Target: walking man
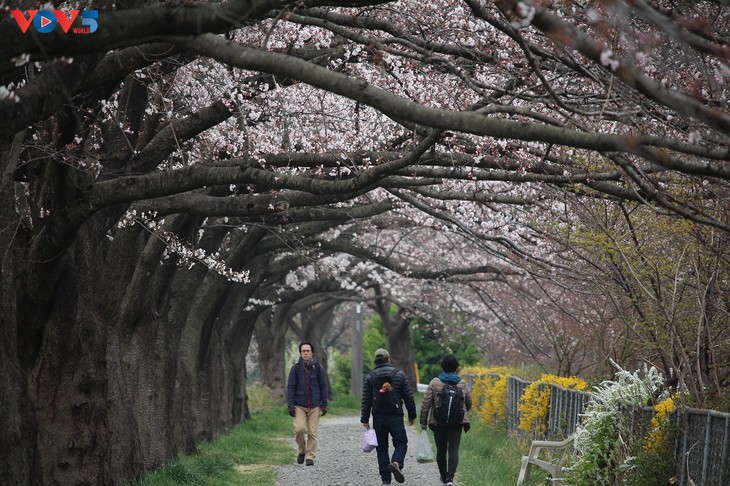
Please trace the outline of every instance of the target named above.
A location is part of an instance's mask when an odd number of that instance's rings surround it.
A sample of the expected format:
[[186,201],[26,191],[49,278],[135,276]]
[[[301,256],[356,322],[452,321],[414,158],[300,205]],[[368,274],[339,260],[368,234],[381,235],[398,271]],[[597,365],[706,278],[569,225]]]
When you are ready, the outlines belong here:
[[293,425],[295,437],[298,449],[297,463],[302,465],[306,461],[306,466],[313,466],[317,448],[317,433],[320,417],[327,413],[328,384],[326,372],[313,356],[314,352],[312,343],[302,342],[299,346],[300,358],[290,369],[287,385],[287,400],[289,415],[294,418]]
[[[457,358],[452,355],[447,355],[441,361],[442,373],[432,379],[423,398],[420,419],[421,426],[425,430],[428,424],[434,434],[434,440],[437,450],[436,459],[440,474],[441,482],[448,486],[454,486],[453,482],[459,460],[459,452],[462,430],[469,431],[470,423],[467,413],[472,407],[472,398],[466,382],[456,374],[459,364]],[[458,403],[459,410],[444,411],[447,391],[452,394],[451,403]]]
[[[416,407],[412,390],[404,371],[395,369],[392,365],[389,352],[383,348],[376,350],[374,357],[375,369],[366,377],[363,388],[361,408],[361,423],[367,430],[370,426],[369,418],[372,411],[373,427],[376,433],[378,444],[376,449],[380,475],[384,485],[391,484],[391,478],[395,478],[398,483],[404,483],[404,476],[402,471],[407,450],[408,441],[404,421],[403,403],[407,409],[409,424],[413,425],[416,418]],[[394,448],[393,455],[389,457],[388,444],[389,434],[392,438]]]

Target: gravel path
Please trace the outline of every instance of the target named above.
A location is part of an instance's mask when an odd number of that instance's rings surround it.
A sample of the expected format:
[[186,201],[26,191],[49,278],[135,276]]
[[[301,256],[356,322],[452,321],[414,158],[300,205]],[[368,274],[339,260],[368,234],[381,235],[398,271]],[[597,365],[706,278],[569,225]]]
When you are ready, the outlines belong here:
[[[318,448],[314,466],[296,465],[297,448],[293,437],[289,440],[292,446],[292,465],[279,466],[277,486],[382,486],[378,470],[376,452],[366,453],[362,452],[362,438],[364,429],[359,422],[359,416],[333,417],[326,416],[320,421]],[[403,473],[405,477],[405,485],[432,486],[442,486],[435,462],[421,463],[416,462],[416,451],[421,429],[417,424],[412,427],[406,426],[409,442]],[[392,485],[399,484],[393,479]],[[389,451],[393,450],[391,442]]]

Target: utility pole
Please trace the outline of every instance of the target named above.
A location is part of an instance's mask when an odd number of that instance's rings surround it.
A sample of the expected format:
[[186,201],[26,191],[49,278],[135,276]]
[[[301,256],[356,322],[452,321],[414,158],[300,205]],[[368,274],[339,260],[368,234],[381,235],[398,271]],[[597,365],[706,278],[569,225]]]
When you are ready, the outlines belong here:
[[363,381],[363,318],[361,305],[359,302],[356,306],[353,330],[352,356],[351,371],[351,395],[358,396],[362,393]]

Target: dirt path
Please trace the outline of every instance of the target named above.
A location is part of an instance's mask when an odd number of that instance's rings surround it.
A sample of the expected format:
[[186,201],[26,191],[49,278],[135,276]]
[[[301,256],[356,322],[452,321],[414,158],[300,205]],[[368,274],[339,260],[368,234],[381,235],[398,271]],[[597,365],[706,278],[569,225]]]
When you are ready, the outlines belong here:
[[[292,436],[291,440],[292,450],[292,465],[280,466],[277,486],[378,486],[382,485],[378,470],[376,452],[366,453],[362,452],[362,438],[364,430],[359,421],[359,415],[348,417],[324,417],[320,425],[318,450],[314,466],[296,465],[296,445]],[[421,429],[417,424],[412,427],[406,427],[409,439],[408,450],[403,470],[406,486],[441,486],[436,462],[422,463],[416,462],[416,451]],[[392,485],[399,484],[393,478]]]

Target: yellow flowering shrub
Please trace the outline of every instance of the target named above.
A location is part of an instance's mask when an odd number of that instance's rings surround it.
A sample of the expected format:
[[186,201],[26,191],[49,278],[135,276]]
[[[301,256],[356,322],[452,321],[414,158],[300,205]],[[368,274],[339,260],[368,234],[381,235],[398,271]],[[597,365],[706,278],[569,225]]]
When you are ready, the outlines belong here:
[[461,370],[462,375],[470,374],[476,376],[472,393],[474,408],[480,423],[490,427],[496,427],[504,424],[506,420],[507,404],[507,387],[508,377],[516,373],[515,369],[507,367],[469,367]]
[[644,448],[647,450],[655,450],[661,445],[665,438],[667,419],[670,412],[674,411],[677,407],[676,402],[678,398],[677,393],[659,402],[655,407],[655,414],[651,421],[651,432],[647,437],[645,441]]
[[480,422],[487,426],[495,428],[500,427],[506,424],[507,415],[507,406],[508,374],[500,374],[498,375],[489,375],[489,382],[485,384],[485,398],[479,410],[479,416]]
[[560,377],[555,375],[543,374],[540,378],[529,385],[525,390],[518,405],[518,410],[520,414],[520,422],[518,428],[526,432],[534,437],[545,437],[547,430],[547,421],[549,412],[550,396],[550,384],[555,384],[564,388],[570,388],[578,390],[585,390],[588,384],[582,379],[575,377]]

